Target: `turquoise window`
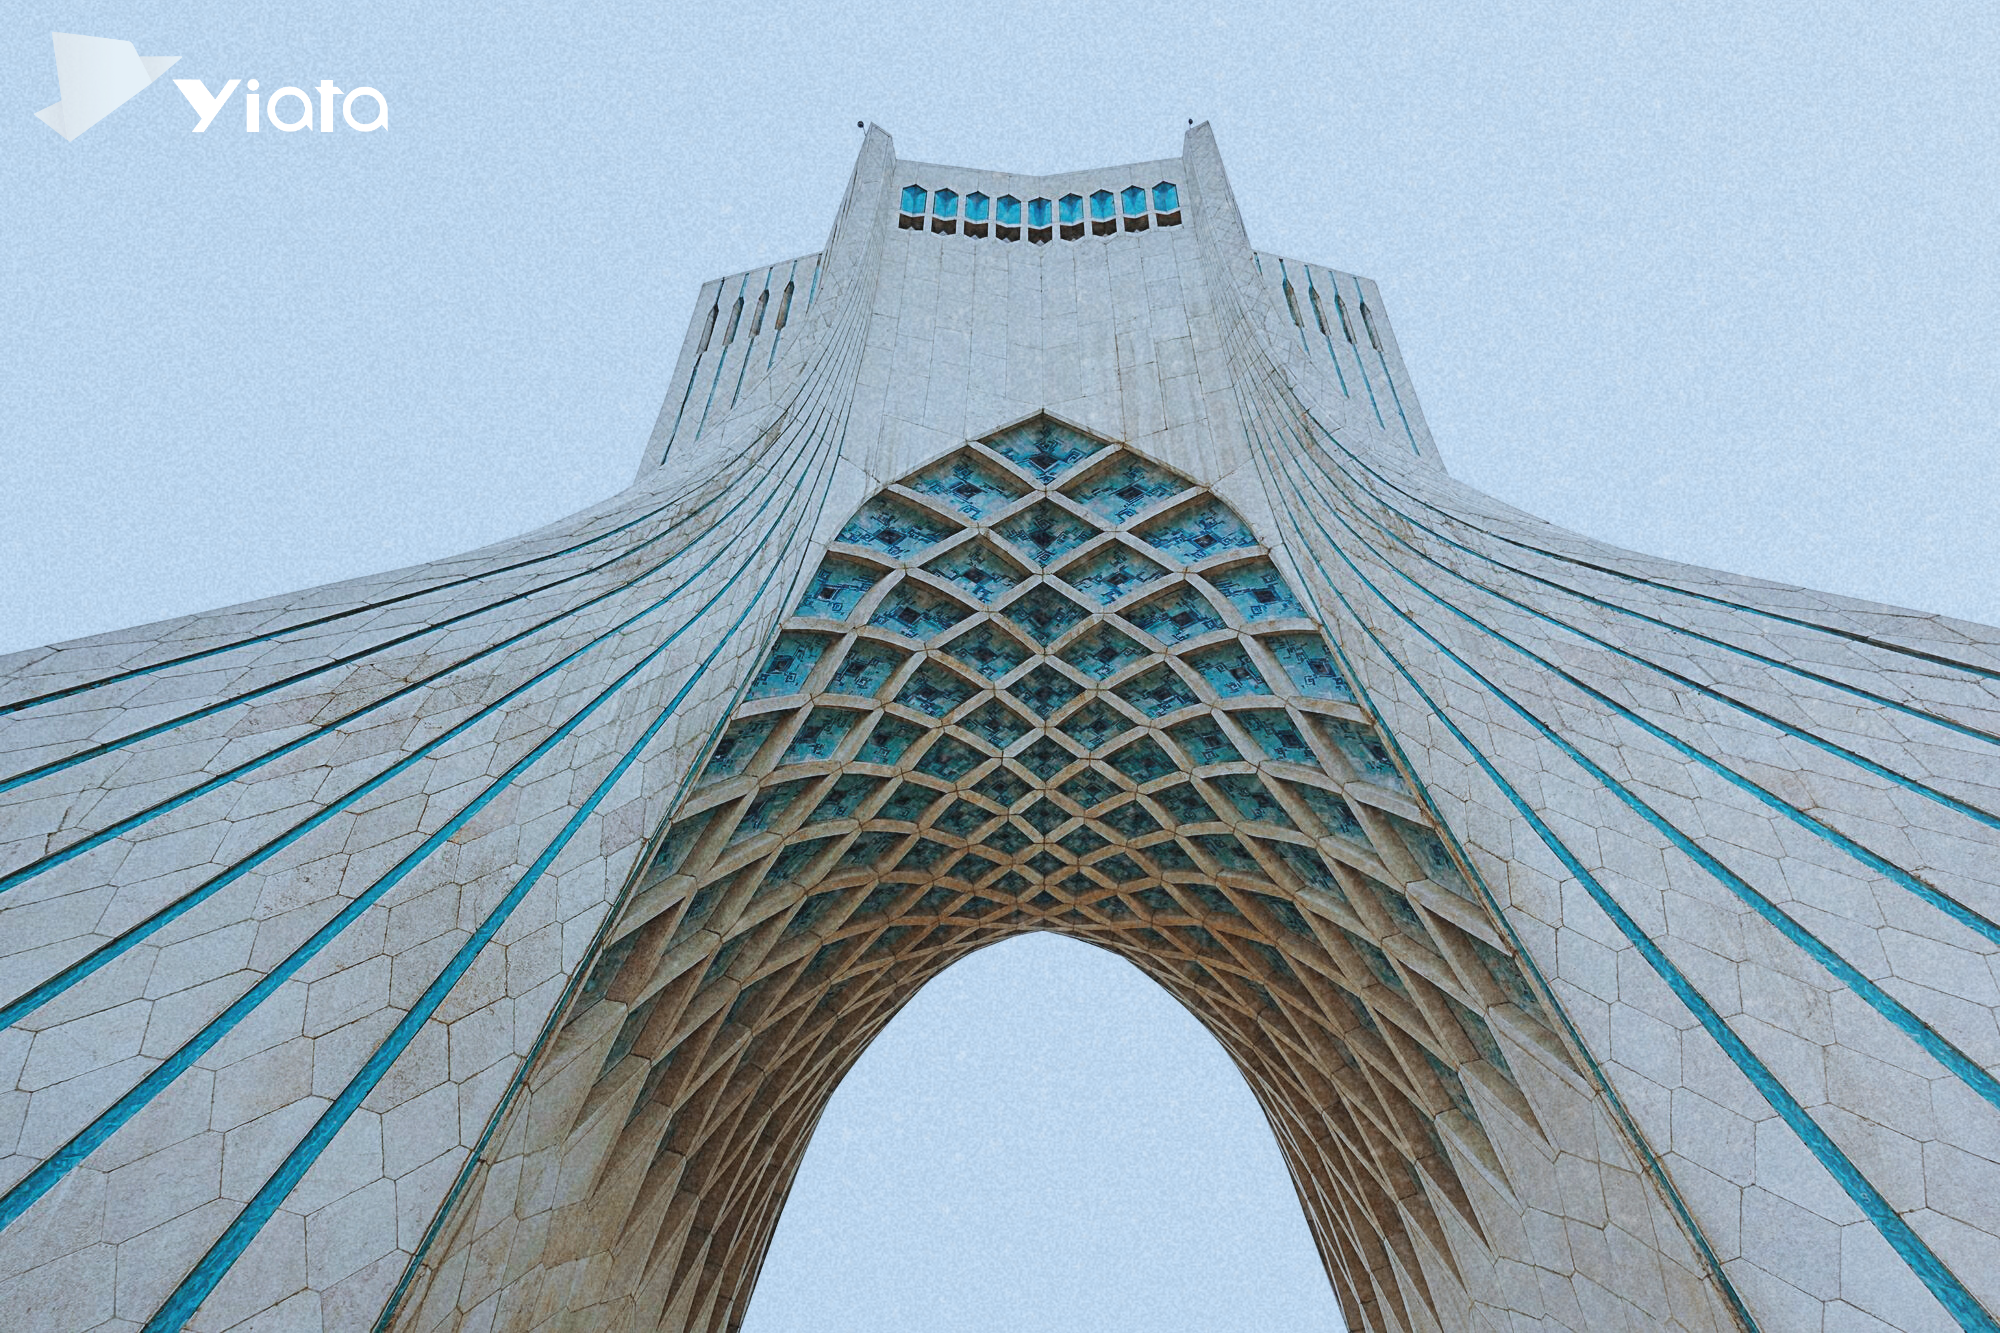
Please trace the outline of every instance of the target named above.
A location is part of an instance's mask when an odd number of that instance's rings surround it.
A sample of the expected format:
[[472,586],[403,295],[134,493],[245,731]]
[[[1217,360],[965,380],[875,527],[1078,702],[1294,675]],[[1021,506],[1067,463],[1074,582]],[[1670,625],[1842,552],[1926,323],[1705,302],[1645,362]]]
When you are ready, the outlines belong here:
[[996,203],[996,221],[1003,225],[1019,225],[1021,218],[1021,201],[1010,195],[999,197]]
[[1052,201],[1046,198],[1037,198],[1028,202],[1028,224],[1032,227],[1049,227],[1052,223]]
[[1107,190],[1100,190],[1090,195],[1091,212],[1094,219],[1111,219],[1114,215],[1114,196]]
[[927,192],[916,184],[904,187],[902,194],[902,212],[912,214],[921,214],[926,210]]
[[957,213],[958,197],[955,192],[947,189],[941,189],[935,192],[933,212],[937,218],[955,218]]
[[1143,188],[1135,186],[1126,188],[1121,195],[1124,213],[1128,216],[1142,216],[1147,210],[1146,192]]
[[1179,211],[1177,186],[1170,182],[1160,182],[1152,188],[1154,210],[1163,213]]
[[965,219],[970,222],[982,222],[987,221],[990,199],[982,193],[975,192],[965,197]]
[[1081,196],[1072,193],[1063,197],[1060,201],[1060,219],[1064,224],[1081,223],[1083,214],[1082,209],[1083,201]]

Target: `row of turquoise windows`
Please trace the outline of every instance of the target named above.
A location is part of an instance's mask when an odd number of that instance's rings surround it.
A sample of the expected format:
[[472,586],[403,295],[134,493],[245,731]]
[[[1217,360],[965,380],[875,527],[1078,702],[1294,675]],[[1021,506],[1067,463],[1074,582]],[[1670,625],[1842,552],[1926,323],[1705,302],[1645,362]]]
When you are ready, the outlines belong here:
[[[1148,192],[1144,187],[1130,186],[1117,195],[1108,190],[1098,190],[1088,197],[1091,219],[1104,222],[1113,219],[1120,203],[1126,217],[1139,217],[1147,213]],[[973,223],[986,222],[991,208],[994,220],[1001,225],[1021,225],[1024,202],[1009,194],[994,200],[977,191],[963,197],[965,221]],[[1056,200],[1037,198],[1026,201],[1027,226],[1038,228],[1052,226],[1058,211],[1064,225],[1081,224],[1084,216],[1085,197],[1073,193]],[[902,189],[902,213],[921,217],[930,203],[932,216],[939,219],[957,219],[961,197],[950,189],[939,189],[932,194],[914,183]],[[1162,214],[1178,214],[1179,208],[1177,185],[1163,180],[1150,190],[1153,211]]]

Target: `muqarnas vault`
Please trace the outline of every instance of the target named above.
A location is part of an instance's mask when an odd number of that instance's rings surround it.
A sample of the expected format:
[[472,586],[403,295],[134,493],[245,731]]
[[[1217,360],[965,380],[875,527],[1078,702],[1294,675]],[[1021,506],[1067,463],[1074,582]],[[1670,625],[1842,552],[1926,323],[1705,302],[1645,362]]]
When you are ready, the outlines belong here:
[[1331,1282],[1356,1330],[1993,1330],[2000,1305],[1999,631],[1651,559],[1552,528],[1453,481],[1430,439],[1374,285],[1250,246],[1207,126],[1174,159],[1039,178],[902,161],[870,130],[825,250],[706,285],[634,484],[605,504],[518,540],[417,568],[13,656],[2,662],[0,818],[0,1307],[18,1328],[85,1329],[735,1330],[818,1113],[866,1044],[926,980],[970,951],[1024,930],[1058,931],[1126,957],[1191,1009],[1235,1059],[1270,1119]]

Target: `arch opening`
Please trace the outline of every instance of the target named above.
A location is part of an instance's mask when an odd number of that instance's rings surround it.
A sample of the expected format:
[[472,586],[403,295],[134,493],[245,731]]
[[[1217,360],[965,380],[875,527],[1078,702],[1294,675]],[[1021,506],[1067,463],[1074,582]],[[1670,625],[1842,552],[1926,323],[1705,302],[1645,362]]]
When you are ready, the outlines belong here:
[[807,1142],[834,1089],[868,1044],[921,987],[960,958],[1011,936],[1047,930],[1109,949],[1161,985],[1219,1039],[1266,1114],[1349,1328],[1427,1329],[1467,1303],[1467,1274],[1491,1261],[1488,1231],[1521,1215],[1515,1179],[1553,1159],[1518,1064],[1566,1062],[1532,987],[1344,677],[1329,643],[1251,527],[1214,493],[1137,452],[1043,414],[957,449],[870,496],[831,542],[683,803],[656,841],[543,1062],[542,1078],[569,1086],[561,1189],[542,1263],[568,1276],[564,1300],[617,1328],[737,1329]]
[[1239,1069],[1189,1013],[1136,970],[1104,951],[1040,931],[1007,939],[951,966],[912,999],[849,1072],[818,1122],[776,1231],[743,1327],[746,1333],[855,1328],[914,1333],[942,1328],[1211,1330],[1287,1327],[1339,1330],[1340,1316],[1272,1134]]

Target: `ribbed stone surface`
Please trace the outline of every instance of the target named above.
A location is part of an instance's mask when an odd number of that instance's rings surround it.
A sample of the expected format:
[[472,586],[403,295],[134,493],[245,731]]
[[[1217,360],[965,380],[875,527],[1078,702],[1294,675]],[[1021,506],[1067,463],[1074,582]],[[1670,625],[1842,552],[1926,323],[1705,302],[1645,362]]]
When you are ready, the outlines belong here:
[[734,1329],[740,1322],[787,1184],[840,1075],[915,988],[963,953],[1022,929],[1059,930],[1119,951],[1196,1011],[1238,1062],[1274,1125],[1333,1285],[1356,1329],[1991,1329],[2000,1303],[1999,630],[1645,558],[1553,528],[1453,481],[1440,464],[1373,283],[1250,247],[1206,126],[1176,159],[1035,179],[903,161],[871,130],[824,251],[705,286],[633,487],[564,523],[460,558],[0,659],[0,1310],[22,1328]]

